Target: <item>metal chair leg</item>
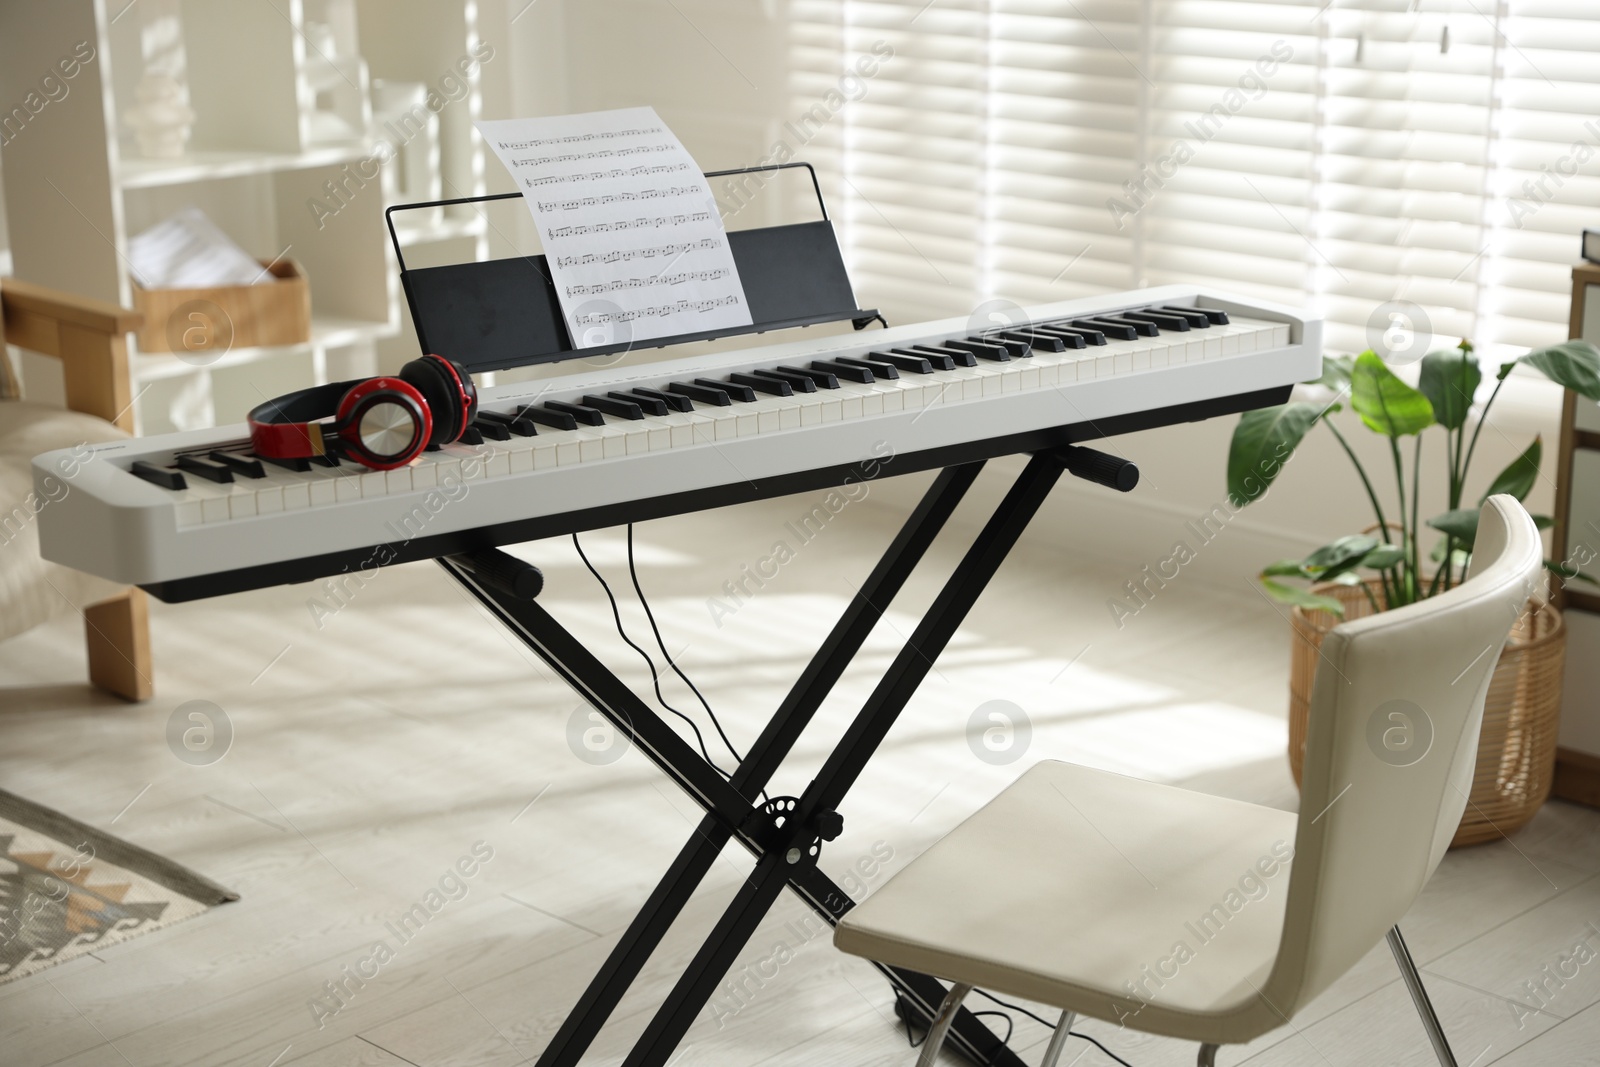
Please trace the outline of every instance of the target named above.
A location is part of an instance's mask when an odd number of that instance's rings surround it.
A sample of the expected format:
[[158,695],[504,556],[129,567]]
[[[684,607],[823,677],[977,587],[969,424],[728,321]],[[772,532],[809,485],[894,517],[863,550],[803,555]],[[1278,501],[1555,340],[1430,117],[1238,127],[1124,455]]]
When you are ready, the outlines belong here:
[[1216,1054],[1220,1046],[1213,1044],[1203,1044],[1199,1051],[1197,1062],[1197,1067],[1215,1067],[1215,1060]]
[[1059,1058],[1066,1045],[1076,1015],[1068,1010],[1063,1010],[1043,1058],[1040,1067],[1056,1067]]
[[1399,929],[1396,925],[1385,936],[1441,1066],[1446,1067],[1457,1067],[1457,1063],[1422,982],[1420,976]]
[[933,1067],[953,1021],[964,999],[972,989],[973,985],[956,983],[948,992],[933,1019],[929,1030],[923,1043],[916,1067]]

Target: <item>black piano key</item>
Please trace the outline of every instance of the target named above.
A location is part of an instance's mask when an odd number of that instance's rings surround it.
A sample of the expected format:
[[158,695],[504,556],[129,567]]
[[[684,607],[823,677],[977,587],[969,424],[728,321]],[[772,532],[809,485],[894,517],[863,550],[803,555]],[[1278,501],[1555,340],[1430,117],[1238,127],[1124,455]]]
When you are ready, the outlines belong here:
[[190,454],[184,454],[177,457],[176,464],[180,470],[195,474],[217,483],[232,483],[234,479],[231,469],[214,461]]
[[[1063,344],[1065,349],[1081,349],[1091,342],[1084,335],[1084,331],[1060,330],[1045,326],[1035,328],[1036,333],[1058,340]],[[1103,335],[1099,335],[1103,344],[1104,342]]]
[[208,454],[209,458],[226,466],[236,474],[255,479],[266,478],[266,473],[261,462],[253,457],[241,455],[220,450],[214,450]]
[[1047,324],[1036,328],[1042,331],[1059,335],[1064,338],[1072,336],[1076,336],[1089,345],[1097,345],[1104,346],[1107,342],[1106,335],[1100,330],[1054,324]]
[[485,439],[501,441],[508,441],[511,436],[510,428],[502,421],[490,417],[486,417],[489,413],[481,413],[470,426]]
[[931,360],[935,355],[943,356],[953,361],[956,366],[970,368],[976,366],[977,358],[968,350],[945,347],[916,345],[911,347],[910,351],[917,354],[927,354]]
[[787,383],[794,392],[807,393],[813,393],[817,391],[817,384],[812,378],[797,372],[792,372],[776,369],[758,369],[750,373],[758,376],[775,379]]
[[1080,319],[1073,322],[1073,326],[1097,330],[1110,339],[1130,341],[1136,340],[1139,335],[1138,329],[1131,323],[1110,319]]
[[727,394],[733,400],[741,402],[754,402],[756,398],[754,389],[748,386],[737,383],[730,380],[716,380],[704,378],[696,378],[695,383],[702,386],[720,390]]
[[186,480],[180,472],[137,459],[131,466],[131,473],[140,478],[169,490],[183,490],[187,488]]
[[693,411],[693,402],[687,397],[676,393],[650,388],[641,387],[631,390],[632,394],[648,397],[659,401],[667,405],[672,410],[685,413]]
[[1187,332],[1190,328],[1187,318],[1178,315],[1146,311],[1135,311],[1125,313],[1123,317],[1139,321],[1154,323],[1159,329],[1177,332]]
[[758,392],[780,396],[792,396],[794,389],[787,381],[760,375],[737,372],[729,375],[731,382],[749,387]]
[[1190,308],[1169,306],[1165,310],[1178,311],[1189,313],[1197,313],[1205,316],[1210,325],[1229,325],[1229,315],[1223,310],[1201,307],[1194,307]]
[[569,413],[545,407],[538,407],[527,405],[518,409],[518,415],[535,423],[559,430],[574,430],[578,427],[576,418]]
[[311,464],[309,458],[299,457],[276,457],[262,456],[258,454],[251,454],[257,459],[294,472],[301,473],[309,471]]
[[[931,374],[934,369],[933,361],[925,355],[909,354],[896,350],[888,352],[872,352],[872,358],[893,364],[897,369],[910,373],[923,374]],[[951,366],[943,369],[953,369],[953,362]]]
[[330,452],[315,456],[310,457],[308,462],[312,464],[328,468],[335,468],[341,465],[337,454]]
[[582,400],[585,405],[598,411],[631,421],[638,421],[644,419],[644,412],[640,406],[630,401],[619,400],[609,396],[595,395],[585,395]]
[[980,358],[996,362],[1006,362],[1011,360],[1011,354],[1005,346],[986,342],[977,342],[966,340],[952,340],[944,343],[945,347],[965,350]]
[[1161,306],[1150,309],[1161,313],[1178,315],[1184,318],[1193,329],[1208,329],[1212,324],[1208,316],[1197,309],[1174,306]]
[[479,411],[477,421],[488,420],[502,425],[512,434],[523,437],[537,436],[537,428],[532,420],[524,416],[519,412],[503,412],[484,410]]
[[1099,321],[1109,324],[1121,325],[1131,327],[1135,332],[1135,336],[1159,336],[1160,330],[1156,324],[1150,321],[1130,318],[1119,315],[1100,319]]
[[669,412],[669,405],[659,398],[634,391],[611,391],[608,395],[615,399],[635,404],[647,414],[653,416],[666,416]]
[[694,401],[714,406],[729,406],[732,402],[731,397],[724,391],[689,382],[675,382],[666,387],[669,391],[686,397]]
[[893,349],[891,354],[910,359],[921,359],[927,361],[932,370],[945,371],[953,370],[956,366],[955,353],[944,352],[934,349],[924,349],[920,350],[908,347]]
[[463,428],[457,443],[472,446],[482,445],[484,441],[484,435],[475,423],[467,425]]
[[871,384],[875,379],[873,372],[868,368],[849,364],[838,361],[820,360],[812,363],[812,368],[829,372],[841,379],[862,384]]
[[1004,349],[1010,356],[1021,358],[1031,356],[1031,347],[1028,343],[1013,339],[1009,336],[1009,332],[997,332],[991,334],[969,337],[968,340],[979,343],[998,345]]
[[1002,334],[1005,338],[1022,342],[1030,348],[1050,352],[1063,352],[1067,346],[1061,337],[1044,333],[1039,331],[1029,330],[1027,331],[1012,331]]
[[852,357],[839,357],[834,361],[843,363],[847,365],[860,367],[871,371],[875,378],[883,380],[898,379],[898,370],[891,364],[869,356],[864,358]]
[[546,406],[556,411],[563,412],[572,416],[577,422],[593,426],[605,426],[605,421],[600,411],[591,406],[561,401],[549,401]]
[[837,376],[828,371],[815,368],[800,368],[786,365],[777,367],[777,371],[787,374],[803,376],[810,379],[819,389],[836,389],[840,388]]

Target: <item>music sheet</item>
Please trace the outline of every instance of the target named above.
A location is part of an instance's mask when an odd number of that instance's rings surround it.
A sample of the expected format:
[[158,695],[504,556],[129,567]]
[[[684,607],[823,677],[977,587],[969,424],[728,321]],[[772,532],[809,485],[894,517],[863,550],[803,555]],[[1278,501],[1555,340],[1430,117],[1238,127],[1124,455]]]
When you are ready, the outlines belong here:
[[753,323],[714,197],[698,165],[651,107],[643,107],[565,116],[479,121],[476,126],[514,178],[535,221],[574,347],[585,348],[748,325]]

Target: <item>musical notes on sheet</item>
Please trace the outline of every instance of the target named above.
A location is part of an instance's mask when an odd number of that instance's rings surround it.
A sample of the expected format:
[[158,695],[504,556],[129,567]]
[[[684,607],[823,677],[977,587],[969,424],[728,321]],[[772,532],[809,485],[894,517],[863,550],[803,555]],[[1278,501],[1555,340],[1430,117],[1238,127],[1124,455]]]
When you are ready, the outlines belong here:
[[[594,233],[603,233],[632,230],[661,229],[665,227],[680,227],[689,222],[707,222],[713,215],[709,212],[698,212],[693,214],[679,213],[669,216],[641,217],[630,220],[624,219],[608,222],[560,227],[549,231],[552,238],[579,236]],[[716,245],[700,242],[693,246],[697,248],[710,248]]]
[[598,296],[626,289],[635,289],[657,286],[675,286],[692,281],[716,281],[729,276],[727,269],[718,268],[710,270],[689,272],[677,272],[645,278],[633,277],[588,285],[567,286],[564,291],[567,297],[588,296]]
[[712,193],[697,164],[650,107],[578,115],[478,122],[477,127],[514,178],[536,223],[567,325],[575,348],[605,346],[748,325],[752,318]]
[[694,301],[680,300],[670,304],[652,306],[617,312],[591,312],[579,314],[576,319],[579,325],[594,325],[636,321],[643,318],[658,318],[693,313],[703,313],[720,308],[731,307],[738,303],[738,297],[731,295]]

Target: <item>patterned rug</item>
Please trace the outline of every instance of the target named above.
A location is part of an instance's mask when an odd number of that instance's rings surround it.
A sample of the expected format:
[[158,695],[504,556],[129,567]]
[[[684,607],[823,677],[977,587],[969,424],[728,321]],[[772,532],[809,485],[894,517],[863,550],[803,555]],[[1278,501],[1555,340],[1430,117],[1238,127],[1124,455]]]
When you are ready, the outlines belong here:
[[239,899],[236,894],[173,862],[47,808],[0,790],[0,984],[4,983],[159,928],[199,915],[217,904]]

